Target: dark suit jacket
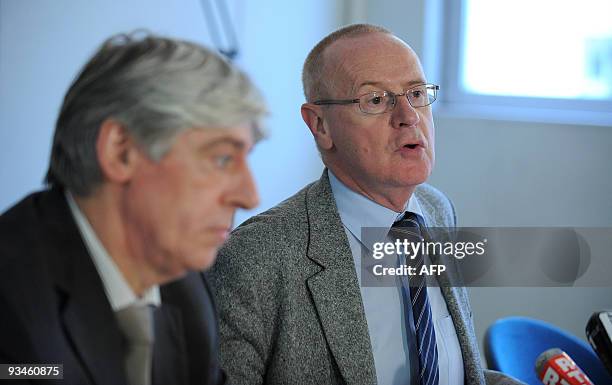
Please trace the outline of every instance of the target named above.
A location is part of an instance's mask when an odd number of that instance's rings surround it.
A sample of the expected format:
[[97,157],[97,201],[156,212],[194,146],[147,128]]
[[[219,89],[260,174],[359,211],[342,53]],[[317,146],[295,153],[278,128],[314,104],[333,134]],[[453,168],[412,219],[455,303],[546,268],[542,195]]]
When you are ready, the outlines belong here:
[[[63,380],[40,380],[41,384],[103,384],[116,385],[127,384],[123,360],[127,346],[120,332],[101,280],[84,244],[68,207],[63,191],[55,189],[31,194],[0,217],[0,363],[30,363],[63,364]],[[218,337],[216,315],[207,283],[201,273],[190,273],[183,278],[161,287],[162,306],[155,312],[156,348],[153,363],[154,378],[158,384],[217,384],[223,382],[218,363]]]

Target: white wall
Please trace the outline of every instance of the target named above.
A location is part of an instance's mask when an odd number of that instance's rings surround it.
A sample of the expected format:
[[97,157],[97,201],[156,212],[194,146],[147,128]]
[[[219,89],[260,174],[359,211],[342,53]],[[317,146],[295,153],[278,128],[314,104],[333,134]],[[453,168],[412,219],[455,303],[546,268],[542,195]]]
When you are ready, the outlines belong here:
[[208,35],[202,20],[202,13],[196,1],[178,0],[175,7],[164,7],[168,2],[157,0],[150,1],[142,0],[118,3],[101,1],[55,0],[1,0],[0,5],[0,143],[0,178],[3,182],[0,192],[0,211],[5,208],[28,192],[40,188],[46,170],[54,124],[64,94],[76,73],[103,40],[112,34],[142,27],[161,33],[168,33],[202,42],[208,42]]
[[[0,178],[3,182],[0,191],[0,212],[4,210],[29,192],[40,189],[47,165],[54,124],[63,95],[76,73],[104,39],[113,34],[145,28],[153,32],[191,40],[211,46],[212,41],[207,28],[200,0],[131,0],[120,2],[97,0],[0,0]],[[253,213],[272,206],[318,176],[322,168],[311,138],[300,117],[299,107],[303,100],[300,81],[301,65],[310,48],[329,31],[337,26],[339,15],[334,2],[319,0],[305,2],[232,0],[228,2],[242,51],[236,62],[247,71],[262,90],[270,106],[271,115],[268,124],[270,138],[258,146],[252,155],[251,162],[261,195],[261,206],[251,213],[238,213],[238,223]]]
[[270,105],[271,116],[269,120],[270,138],[257,146],[251,158],[255,175],[261,194],[261,204],[257,209],[249,212],[241,212],[237,215],[236,223],[240,223],[252,215],[273,206],[292,195],[306,184],[319,178],[323,168],[311,135],[301,118],[300,107],[304,100],[301,83],[301,71],[303,63],[310,49],[330,31],[337,27],[340,14],[338,2],[322,0],[310,1],[256,1],[244,0],[242,9],[243,21],[241,31],[244,53],[244,66],[263,90]]
[[[612,127],[602,127],[506,122],[440,117],[437,122],[437,143],[438,165],[430,181],[447,193],[455,203],[461,226],[539,226],[612,227],[612,180],[610,169],[612,162]],[[586,322],[592,312],[612,307],[612,288],[471,288],[471,296],[478,335],[481,339],[487,327],[499,317],[518,315],[533,317],[550,322],[584,339]]]

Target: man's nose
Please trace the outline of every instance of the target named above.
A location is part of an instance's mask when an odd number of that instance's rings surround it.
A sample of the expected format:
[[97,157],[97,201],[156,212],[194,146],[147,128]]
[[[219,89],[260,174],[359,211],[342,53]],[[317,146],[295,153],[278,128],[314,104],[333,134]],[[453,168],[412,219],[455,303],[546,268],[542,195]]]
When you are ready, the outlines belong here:
[[420,119],[419,113],[418,113],[416,108],[412,107],[409,102],[409,101],[407,96],[405,92],[404,94],[396,96],[395,106],[392,112],[392,123],[393,127],[398,128],[405,126],[415,126],[419,123]]
[[227,195],[226,202],[227,204],[236,208],[249,209],[256,207],[259,203],[259,197],[254,179],[249,166],[245,164],[240,173],[237,177],[237,181],[233,185],[230,192]]

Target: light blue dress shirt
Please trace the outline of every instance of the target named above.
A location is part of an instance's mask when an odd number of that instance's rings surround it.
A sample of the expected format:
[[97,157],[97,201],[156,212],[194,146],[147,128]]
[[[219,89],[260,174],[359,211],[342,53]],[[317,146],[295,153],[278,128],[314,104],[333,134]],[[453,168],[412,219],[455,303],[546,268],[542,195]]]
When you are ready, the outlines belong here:
[[[392,224],[403,215],[387,208],[348,188],[329,171],[329,179],[340,217],[345,229],[353,257],[359,282],[364,309],[369,331],[377,378],[379,385],[396,385],[417,384],[418,357],[414,343],[409,345],[407,341],[416,341],[410,305],[406,307],[407,311],[403,311],[400,287],[365,287],[361,285],[361,252],[363,245],[361,238],[362,227],[376,227],[381,229],[380,240],[385,240]],[[429,286],[427,287],[431,307],[438,352],[439,374],[439,384],[456,385],[463,385],[464,377],[462,356],[454,325],[439,287]],[[411,196],[404,209],[423,216],[417,199]],[[413,325],[407,331],[405,325]]]

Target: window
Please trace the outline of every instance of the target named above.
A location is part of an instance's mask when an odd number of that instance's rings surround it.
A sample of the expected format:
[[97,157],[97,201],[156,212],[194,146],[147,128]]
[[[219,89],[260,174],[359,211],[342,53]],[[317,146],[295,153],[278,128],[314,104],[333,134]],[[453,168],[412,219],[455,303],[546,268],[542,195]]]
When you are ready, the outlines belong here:
[[579,3],[554,0],[446,0],[444,4],[444,63],[441,74],[443,79],[443,100],[456,109],[465,108],[471,111],[484,106],[501,108],[511,115],[522,115],[537,116],[537,120],[546,120],[612,125],[612,0],[583,0]]

